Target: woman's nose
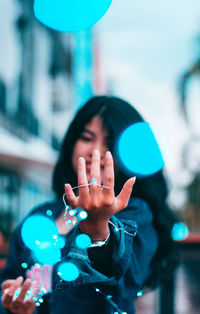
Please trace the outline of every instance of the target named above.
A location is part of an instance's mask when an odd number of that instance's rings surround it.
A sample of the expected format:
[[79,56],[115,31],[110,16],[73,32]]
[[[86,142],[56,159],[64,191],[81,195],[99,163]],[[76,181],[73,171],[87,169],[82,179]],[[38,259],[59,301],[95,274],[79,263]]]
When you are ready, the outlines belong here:
[[91,153],[94,153],[92,152],[96,149],[99,150],[100,155],[101,159],[103,159],[106,152],[108,150],[106,146],[105,148],[104,144],[103,146],[101,145],[94,145]]

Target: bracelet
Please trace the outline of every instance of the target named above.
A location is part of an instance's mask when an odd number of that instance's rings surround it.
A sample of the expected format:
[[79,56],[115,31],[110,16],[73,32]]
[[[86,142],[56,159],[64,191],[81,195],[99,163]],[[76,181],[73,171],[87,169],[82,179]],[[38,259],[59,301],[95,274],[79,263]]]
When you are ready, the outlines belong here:
[[101,247],[107,244],[109,240],[110,236],[110,232],[109,234],[105,240],[96,240],[92,241],[92,242],[89,247],[89,248],[100,247]]

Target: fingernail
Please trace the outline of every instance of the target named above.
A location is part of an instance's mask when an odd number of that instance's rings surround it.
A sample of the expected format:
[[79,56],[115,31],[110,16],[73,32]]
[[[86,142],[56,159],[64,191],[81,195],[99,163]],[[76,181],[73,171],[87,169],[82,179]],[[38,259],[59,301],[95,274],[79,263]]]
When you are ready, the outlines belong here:
[[93,151],[93,155],[98,156],[100,155],[98,154],[100,154],[98,149],[96,149]]
[[106,154],[107,158],[111,158],[112,156],[111,152],[109,151],[107,151]]
[[133,178],[133,182],[134,184],[136,180],[136,176],[134,176]]
[[23,279],[25,279],[21,276],[20,276],[16,278],[17,282],[19,283],[23,282]]
[[79,157],[79,160],[80,164],[84,164],[85,159],[83,157]]

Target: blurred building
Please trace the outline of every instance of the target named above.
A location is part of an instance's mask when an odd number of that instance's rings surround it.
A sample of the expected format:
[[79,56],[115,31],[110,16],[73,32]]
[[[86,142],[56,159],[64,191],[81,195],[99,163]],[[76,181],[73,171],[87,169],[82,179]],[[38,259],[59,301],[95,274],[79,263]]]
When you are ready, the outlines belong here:
[[1,42],[0,59],[0,211],[13,213],[15,225],[19,222],[31,208],[42,201],[55,198],[51,190],[51,177],[61,139],[76,109],[87,99],[100,89],[100,83],[95,86],[95,59],[93,39],[93,31],[90,29],[72,34],[66,33],[59,33],[44,26],[36,20],[33,14],[33,0],[0,0],[0,38]]

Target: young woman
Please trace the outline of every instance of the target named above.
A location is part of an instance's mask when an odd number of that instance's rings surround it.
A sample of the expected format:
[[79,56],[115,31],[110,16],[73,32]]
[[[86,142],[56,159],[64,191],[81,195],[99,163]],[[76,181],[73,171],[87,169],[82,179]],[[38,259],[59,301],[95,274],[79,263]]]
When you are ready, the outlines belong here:
[[[138,178],[128,176],[120,166],[115,155],[115,144],[121,133],[129,126],[135,123],[144,121],[140,114],[129,104],[120,98],[105,96],[99,96],[91,99],[79,110],[68,129],[62,145],[58,161],[55,167],[53,178],[53,187],[58,199],[55,203],[44,204],[34,210],[30,215],[39,213],[45,215],[49,209],[52,213],[51,217],[56,223],[59,233],[66,237],[66,243],[62,251],[62,261],[71,261],[76,265],[79,271],[79,276],[73,281],[62,280],[57,274],[57,267],[49,268],[44,265],[37,265],[31,256],[30,251],[24,244],[21,237],[22,222],[13,235],[10,254],[6,265],[1,276],[2,286],[2,301],[3,307],[12,313],[31,314],[35,308],[35,302],[33,298],[23,301],[28,290],[32,290],[32,296],[37,296],[40,289],[33,279],[38,279],[38,269],[42,270],[41,275],[46,278],[45,289],[46,294],[37,310],[39,313],[110,314],[116,312],[134,313],[134,299],[144,286],[152,287],[158,284],[163,275],[170,274],[174,265],[173,242],[171,238],[171,230],[175,220],[166,203],[167,187],[162,170],[148,177]],[[88,213],[87,219],[79,221],[73,228],[66,224],[66,216],[62,197],[65,189],[66,199],[70,208],[81,208]],[[92,243],[88,249],[77,248],[75,241],[78,235],[83,233],[89,235]],[[13,296],[18,286],[23,286],[19,295],[14,301]],[[25,261],[27,265],[26,270],[21,266]],[[27,276],[31,279],[23,281]]]

